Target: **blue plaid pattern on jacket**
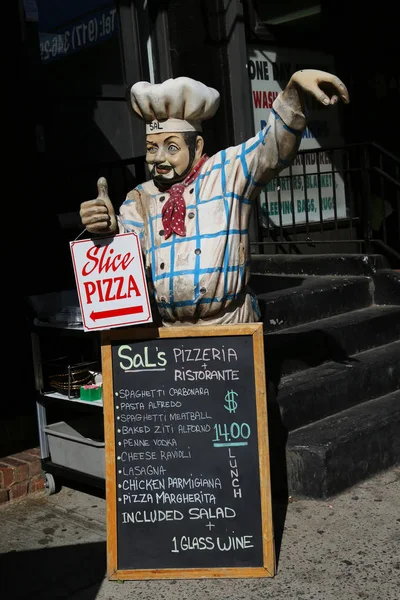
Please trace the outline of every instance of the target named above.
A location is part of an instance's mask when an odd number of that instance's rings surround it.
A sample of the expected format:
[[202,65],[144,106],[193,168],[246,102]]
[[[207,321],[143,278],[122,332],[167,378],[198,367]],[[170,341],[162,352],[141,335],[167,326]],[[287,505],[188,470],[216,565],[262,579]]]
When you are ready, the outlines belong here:
[[186,207],[186,237],[173,234],[168,240],[164,240],[161,213],[163,204],[168,198],[168,192],[160,192],[151,180],[130,191],[120,209],[119,224],[120,232],[135,231],[140,239],[156,302],[161,316],[165,324],[183,322],[228,323],[257,321],[260,317],[257,301],[247,286],[250,274],[249,223],[253,203],[265,185],[294,159],[302,132],[293,129],[281,119],[279,113],[286,115],[288,109],[277,97],[266,127],[251,139],[237,146],[220,151],[206,161],[197,178],[184,192]]

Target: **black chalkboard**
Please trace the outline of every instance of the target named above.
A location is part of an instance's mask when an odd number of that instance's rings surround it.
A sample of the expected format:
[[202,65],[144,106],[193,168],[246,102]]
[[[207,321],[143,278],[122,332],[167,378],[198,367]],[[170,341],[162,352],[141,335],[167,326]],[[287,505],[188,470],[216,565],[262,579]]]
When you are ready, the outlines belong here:
[[[103,343],[103,357],[109,385],[105,384],[105,414],[107,418],[106,455],[111,450],[111,460],[107,460],[108,508],[109,543],[112,547],[112,576],[117,574],[119,579],[158,576],[199,576],[215,575],[250,576],[255,569],[258,574],[271,575],[270,549],[266,548],[266,539],[273,529],[267,522],[270,517],[269,474],[265,404],[264,357],[255,355],[255,334],[260,332],[258,324],[215,328],[190,328],[190,337],[182,330],[142,329],[133,335],[132,331],[113,331]],[[260,349],[260,335],[258,335],[256,349]],[[260,442],[264,447],[260,454]]]

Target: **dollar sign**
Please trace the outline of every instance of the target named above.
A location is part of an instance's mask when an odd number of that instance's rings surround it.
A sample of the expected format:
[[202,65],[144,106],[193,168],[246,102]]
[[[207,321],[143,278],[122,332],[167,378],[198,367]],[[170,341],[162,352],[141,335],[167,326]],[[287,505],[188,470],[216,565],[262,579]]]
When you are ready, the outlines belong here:
[[223,407],[231,413],[235,413],[235,412],[237,408],[238,404],[233,397],[238,395],[237,393],[231,390],[232,391],[228,391],[225,397],[225,399],[226,405]]

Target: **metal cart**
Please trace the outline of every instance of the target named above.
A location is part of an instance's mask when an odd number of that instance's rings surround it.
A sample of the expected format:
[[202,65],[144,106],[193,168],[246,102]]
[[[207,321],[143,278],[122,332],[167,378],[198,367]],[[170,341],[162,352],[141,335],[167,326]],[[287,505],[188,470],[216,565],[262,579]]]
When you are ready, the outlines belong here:
[[51,494],[56,492],[63,481],[74,482],[105,490],[105,459],[104,444],[103,399],[90,401],[80,399],[79,388],[85,383],[101,380],[100,339],[96,333],[84,332],[80,318],[79,305],[76,290],[67,291],[28,297],[32,315],[31,326],[32,349],[36,391],[37,420],[42,468],[45,475],[47,492]]

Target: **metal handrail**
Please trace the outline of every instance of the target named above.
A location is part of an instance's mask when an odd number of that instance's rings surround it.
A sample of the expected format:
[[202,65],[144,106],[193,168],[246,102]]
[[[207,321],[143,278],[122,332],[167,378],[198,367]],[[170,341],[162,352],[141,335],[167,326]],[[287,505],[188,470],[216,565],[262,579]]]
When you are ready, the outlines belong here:
[[320,152],[332,152],[341,150],[345,150],[353,148],[370,146],[375,148],[396,162],[400,164],[400,157],[392,153],[381,146],[375,142],[371,141],[367,142],[353,142],[348,144],[332,146],[328,146],[320,147],[309,149],[299,149],[298,154],[313,152],[319,153]]
[[397,180],[392,177],[382,170],[377,167],[372,167],[372,170],[376,172],[383,177],[388,181],[400,189],[400,181]]
[[400,164],[400,158],[384,148],[380,145],[375,142],[370,142],[367,144],[371,145],[377,149],[383,154],[384,154],[399,164]]
[[[256,252],[271,246],[278,252],[294,252],[301,253],[307,247],[321,247],[330,245],[339,248],[342,243],[366,253],[374,252],[374,247],[379,247],[383,254],[399,269],[400,257],[397,247],[400,240],[400,159],[374,142],[356,142],[350,144],[299,150],[300,159],[296,164],[298,172],[294,173],[291,166],[288,174],[276,176],[276,186],[265,190],[266,212],[263,216],[264,224],[262,226],[260,210],[256,211],[258,218],[258,233],[256,241],[250,240],[251,247]],[[329,218],[323,216],[322,203],[322,189],[327,186],[321,182],[321,177],[327,173],[331,174],[333,213]],[[343,178],[345,194],[344,199],[348,214],[339,217],[337,211],[335,178],[338,173]],[[294,197],[294,190],[299,190],[298,183],[300,178],[302,182],[301,189],[303,193],[305,213],[300,216],[295,206],[298,196]],[[308,220],[308,198],[314,198],[315,206],[319,206],[320,219]],[[320,168],[321,162],[320,153],[329,154],[332,169],[322,173]],[[318,190],[309,196],[308,179],[311,175],[317,183]],[[283,202],[281,191],[281,180],[284,181],[284,189],[289,198]],[[283,214],[287,215],[289,204],[291,217],[286,216],[283,222]],[[313,153],[314,158],[307,161],[306,156]],[[386,211],[390,204],[390,212]]]
[[395,250],[383,242],[382,240],[372,239],[371,242],[377,246],[380,246],[385,252],[389,254],[394,258],[400,261],[400,253]]

